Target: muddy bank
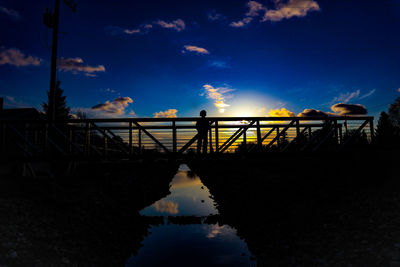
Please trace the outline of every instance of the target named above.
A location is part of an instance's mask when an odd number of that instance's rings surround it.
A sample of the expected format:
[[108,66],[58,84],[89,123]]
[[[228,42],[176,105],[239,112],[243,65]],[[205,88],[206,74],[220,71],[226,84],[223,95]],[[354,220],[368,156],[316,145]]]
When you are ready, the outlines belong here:
[[194,160],[189,165],[209,189],[217,203],[217,208],[220,214],[219,222],[234,226],[238,231],[238,235],[245,240],[260,266],[398,266],[400,259],[400,215],[398,211],[400,207],[400,187],[399,176],[396,168],[398,152],[365,152],[355,153],[304,155],[271,155],[260,158],[246,158],[233,156],[228,159],[213,159]]
[[15,176],[1,177],[0,182],[0,265],[11,266],[123,266],[132,253],[136,253],[149,227],[148,223],[141,218],[138,211],[144,207],[169,194],[169,183],[179,167],[177,163],[164,161],[143,161],[145,162],[105,163],[83,163],[78,166],[74,175],[69,177],[57,176],[57,164],[54,165],[54,177],[45,176],[35,179]]

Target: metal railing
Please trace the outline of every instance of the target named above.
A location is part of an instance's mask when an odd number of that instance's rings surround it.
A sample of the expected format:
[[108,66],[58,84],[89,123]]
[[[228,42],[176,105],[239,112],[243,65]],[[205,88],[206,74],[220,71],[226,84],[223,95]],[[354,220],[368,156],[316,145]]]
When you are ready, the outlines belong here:
[[[117,119],[73,119],[61,122],[51,122],[44,120],[14,120],[0,119],[0,152],[2,158],[13,157],[129,157],[150,153],[171,154],[183,154],[195,150],[198,137],[195,125],[198,118],[121,118]],[[230,153],[234,152],[247,153],[257,151],[316,151],[322,149],[341,149],[355,140],[360,138],[370,142],[374,135],[373,124],[373,117],[361,116],[347,116],[345,117],[208,117],[211,129],[208,134],[208,153]]]

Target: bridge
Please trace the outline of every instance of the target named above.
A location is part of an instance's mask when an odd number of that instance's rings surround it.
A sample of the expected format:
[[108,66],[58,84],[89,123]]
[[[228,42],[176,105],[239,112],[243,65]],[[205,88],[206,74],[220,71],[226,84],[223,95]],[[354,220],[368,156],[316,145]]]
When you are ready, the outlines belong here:
[[[19,120],[0,119],[0,157],[4,159],[108,158],[137,158],[146,155],[153,155],[164,156],[189,154],[195,150],[198,136],[195,125],[198,118],[139,118],[75,119],[59,122],[43,120]],[[208,117],[211,129],[208,135],[208,154],[238,153],[304,151],[315,152],[322,149],[339,150],[344,148],[356,140],[361,138],[365,141],[372,141],[374,134],[373,117],[365,116],[331,116],[327,117]]]

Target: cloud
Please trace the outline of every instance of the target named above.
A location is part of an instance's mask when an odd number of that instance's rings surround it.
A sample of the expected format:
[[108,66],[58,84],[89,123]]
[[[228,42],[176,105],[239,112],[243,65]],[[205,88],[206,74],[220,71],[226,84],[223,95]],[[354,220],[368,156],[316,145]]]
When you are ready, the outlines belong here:
[[275,9],[270,10],[266,10],[262,21],[280,21],[284,19],[289,19],[293,17],[305,17],[309,12],[314,11],[319,11],[320,8],[317,2],[313,0],[290,0],[284,4],[281,0],[276,0]]
[[112,101],[107,101],[104,103],[93,106],[91,109],[97,111],[102,111],[106,113],[120,115],[125,114],[125,109],[130,105],[128,104],[133,103],[133,100],[129,97],[120,97],[116,98]]
[[305,110],[297,115],[299,117],[327,117],[328,115],[329,114],[322,111],[313,109],[305,109]]
[[365,107],[365,106],[358,104],[353,104],[339,103],[332,106],[331,109],[334,113],[334,115],[338,115],[342,116],[343,115],[365,115],[367,114],[367,110]]
[[18,20],[21,19],[21,16],[19,12],[15,10],[10,9],[2,6],[0,6],[0,13],[6,14],[6,15],[10,17],[14,20]]
[[336,97],[331,101],[334,102],[338,102],[347,103],[354,99],[359,97],[360,93],[360,90],[357,90],[353,92],[342,93],[337,97]]
[[368,97],[372,95],[376,92],[376,89],[373,89],[363,95],[361,95],[361,91],[359,90],[352,92],[341,93],[338,97],[334,97],[334,99],[330,102],[331,104],[339,102],[342,103],[349,103],[349,102],[357,99],[360,100]]
[[296,116],[295,113],[292,112],[284,108],[282,108],[280,109],[270,110],[267,116],[270,117],[294,117]]
[[254,17],[258,16],[260,11],[266,10],[266,8],[260,3],[256,1],[249,1],[247,4],[248,8],[249,6],[249,10],[245,15],[250,17]]
[[185,45],[184,48],[184,50],[182,50],[182,53],[186,53],[187,51],[192,52],[194,52],[198,54],[209,54],[209,51],[207,49],[195,46],[189,45]]
[[226,18],[223,14],[217,13],[216,10],[212,10],[208,12],[207,15],[208,20],[212,21],[225,20]]
[[157,112],[153,114],[154,116],[154,118],[175,118],[177,117],[176,113],[179,111],[176,109],[167,109],[169,110]]
[[363,99],[368,97],[372,95],[376,92],[376,89],[373,89],[371,90],[367,93],[359,97],[359,99]]
[[79,72],[83,72],[86,76],[90,77],[94,77],[97,76],[93,73],[98,72],[105,72],[105,67],[102,65],[95,66],[85,65],[82,59],[78,57],[76,58],[64,58],[62,57],[58,59],[57,65],[60,70],[65,71],[70,71],[75,74]]
[[231,22],[230,25],[232,27],[239,28],[243,27],[248,24],[254,19],[250,17],[246,17],[241,20],[237,22]]
[[223,69],[227,69],[232,67],[225,61],[221,60],[209,60],[207,63],[208,66],[211,67]]
[[182,19],[178,19],[171,22],[167,22],[162,20],[159,20],[155,22],[154,23],[162,27],[163,28],[174,29],[179,32],[185,29],[185,23]]
[[134,30],[125,29],[124,32],[125,33],[130,35],[133,34],[141,33],[141,30],[139,29],[132,29]]
[[19,50],[15,48],[10,48],[5,50],[0,53],[0,65],[4,65],[7,64],[19,67],[24,66],[28,66],[32,65],[34,66],[38,66],[42,63],[42,59],[35,57],[30,56],[26,56]]
[[178,203],[176,203],[171,201],[161,200],[154,203],[154,207],[156,211],[171,214],[178,214]]
[[400,88],[399,87],[397,91],[400,92]]
[[208,84],[207,84],[202,87],[205,89],[207,98],[210,99],[214,100],[214,106],[218,108],[219,113],[224,113],[226,107],[227,107],[231,106],[227,104],[225,102],[225,94],[233,91],[235,90],[227,87],[221,87],[215,88],[212,86]]
[[230,25],[231,27],[240,28],[245,26],[253,21],[253,18],[259,16],[260,12],[264,10],[268,10],[262,4],[256,1],[250,1],[247,3],[248,11],[243,19],[239,21],[230,23]]

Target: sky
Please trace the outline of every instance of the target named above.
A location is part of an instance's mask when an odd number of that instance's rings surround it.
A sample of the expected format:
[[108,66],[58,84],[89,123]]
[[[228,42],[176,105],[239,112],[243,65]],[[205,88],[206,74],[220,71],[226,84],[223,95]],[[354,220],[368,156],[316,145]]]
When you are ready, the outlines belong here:
[[[325,114],[368,114],[376,117],[400,96],[400,0],[261,0],[256,1],[226,0],[216,1],[152,0],[140,1],[76,0],[77,8],[75,13],[61,0],[57,75],[72,111],[85,111],[89,117],[197,117],[200,110],[205,109],[209,116],[285,116]],[[4,98],[6,108],[33,107],[40,109],[43,101],[47,101],[47,91],[49,87],[52,30],[42,24],[42,15],[47,8],[53,10],[54,0],[0,0],[0,97]]]

